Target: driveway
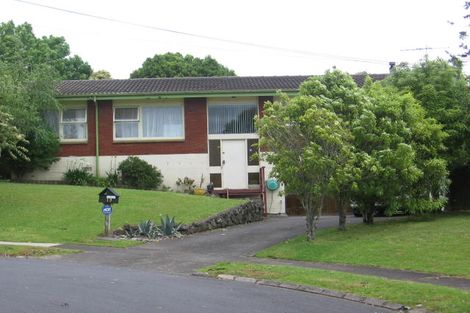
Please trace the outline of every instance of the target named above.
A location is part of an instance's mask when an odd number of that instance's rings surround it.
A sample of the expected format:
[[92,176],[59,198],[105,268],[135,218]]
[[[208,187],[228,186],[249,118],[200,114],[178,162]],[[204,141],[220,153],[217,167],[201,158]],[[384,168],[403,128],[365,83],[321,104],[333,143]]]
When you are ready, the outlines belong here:
[[[72,248],[77,248],[85,251],[84,253],[59,257],[64,261],[77,262],[89,264],[112,266],[171,273],[189,274],[202,267],[223,261],[243,260],[260,250],[303,233],[305,228],[305,217],[270,217],[262,222],[236,226],[193,235],[178,239],[165,240],[158,242],[147,243],[141,246],[124,249],[80,246],[65,246]],[[337,216],[324,216],[320,221],[319,228],[337,226]],[[358,218],[351,218],[350,221],[359,222]]]

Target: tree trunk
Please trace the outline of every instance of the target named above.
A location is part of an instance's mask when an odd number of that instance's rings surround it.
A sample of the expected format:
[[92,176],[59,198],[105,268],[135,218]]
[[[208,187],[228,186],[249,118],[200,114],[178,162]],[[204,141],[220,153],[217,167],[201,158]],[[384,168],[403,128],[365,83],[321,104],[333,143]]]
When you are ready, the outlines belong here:
[[316,231],[319,219],[320,211],[323,200],[317,201],[313,201],[310,195],[303,201],[303,205],[306,210],[306,226],[307,240],[310,241],[315,240],[316,236]]
[[349,201],[340,196],[338,199],[338,208],[339,222],[338,229],[342,231],[345,231],[346,229],[346,221],[347,217],[346,214]]
[[373,224],[374,211],[369,208],[366,212],[363,213],[363,221],[364,223],[369,225]]

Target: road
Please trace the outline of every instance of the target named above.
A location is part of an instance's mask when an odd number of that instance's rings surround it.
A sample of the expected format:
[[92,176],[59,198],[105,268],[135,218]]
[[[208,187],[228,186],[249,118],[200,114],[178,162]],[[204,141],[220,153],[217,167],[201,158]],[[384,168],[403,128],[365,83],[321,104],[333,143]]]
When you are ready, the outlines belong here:
[[279,313],[291,312],[346,313],[390,312],[389,311],[349,301],[282,289],[232,281],[225,281],[182,275],[172,275],[163,273],[84,264],[71,264],[58,261],[38,259],[0,259],[0,312],[5,313],[109,313],[127,312],[152,313],[162,312],[169,313],[197,312],[206,313],[256,313],[260,312]]

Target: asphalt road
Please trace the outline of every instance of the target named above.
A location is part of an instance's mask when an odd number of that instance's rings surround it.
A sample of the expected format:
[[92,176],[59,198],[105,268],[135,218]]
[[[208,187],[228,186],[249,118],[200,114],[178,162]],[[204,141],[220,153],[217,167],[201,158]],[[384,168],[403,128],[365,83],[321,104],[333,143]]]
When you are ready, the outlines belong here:
[[155,313],[159,312],[176,313],[190,312],[213,313],[240,313],[245,312],[256,313],[260,312],[279,313],[291,312],[348,313],[389,312],[389,311],[353,302],[300,292],[240,282],[215,280],[184,275],[175,275],[107,266],[73,263],[40,259],[0,259],[0,313],[79,313],[117,313],[124,312]]

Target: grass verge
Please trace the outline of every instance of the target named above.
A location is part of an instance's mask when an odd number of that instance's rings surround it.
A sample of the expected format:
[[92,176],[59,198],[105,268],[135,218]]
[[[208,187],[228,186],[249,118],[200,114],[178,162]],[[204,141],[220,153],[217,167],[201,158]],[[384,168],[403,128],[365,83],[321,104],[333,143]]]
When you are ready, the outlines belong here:
[[308,243],[303,236],[292,239],[258,252],[256,256],[260,257],[285,259],[373,266],[442,274],[470,278],[470,231],[470,213],[460,213],[418,218],[411,218],[386,222],[380,222],[373,225],[354,225],[349,227],[348,231],[342,232],[332,228],[320,230],[316,240]]
[[318,287],[343,292],[347,292],[366,297],[376,298],[413,307],[419,304],[436,313],[461,313],[470,312],[470,292],[452,288],[422,283],[408,282],[341,272],[290,266],[267,265],[246,263],[220,263],[200,270],[206,272],[213,276],[225,274],[284,282]]
[[[24,242],[45,242],[74,243],[121,247],[136,245],[140,242],[128,240],[109,241],[96,239],[103,231],[104,216],[101,211],[101,205],[98,201],[98,194],[103,188],[89,187],[56,185],[22,184],[0,182],[0,240]],[[143,220],[150,219],[158,223],[161,215],[175,216],[178,222],[187,223],[203,219],[231,207],[241,204],[246,200],[223,199],[200,196],[195,196],[170,192],[161,192],[126,189],[117,189],[121,196],[119,203],[113,206],[113,211],[111,220],[113,229],[127,223],[136,224]]]
[[5,257],[40,257],[54,255],[61,255],[66,254],[79,253],[79,250],[52,248],[33,247],[27,246],[16,246],[0,245],[0,256]]

